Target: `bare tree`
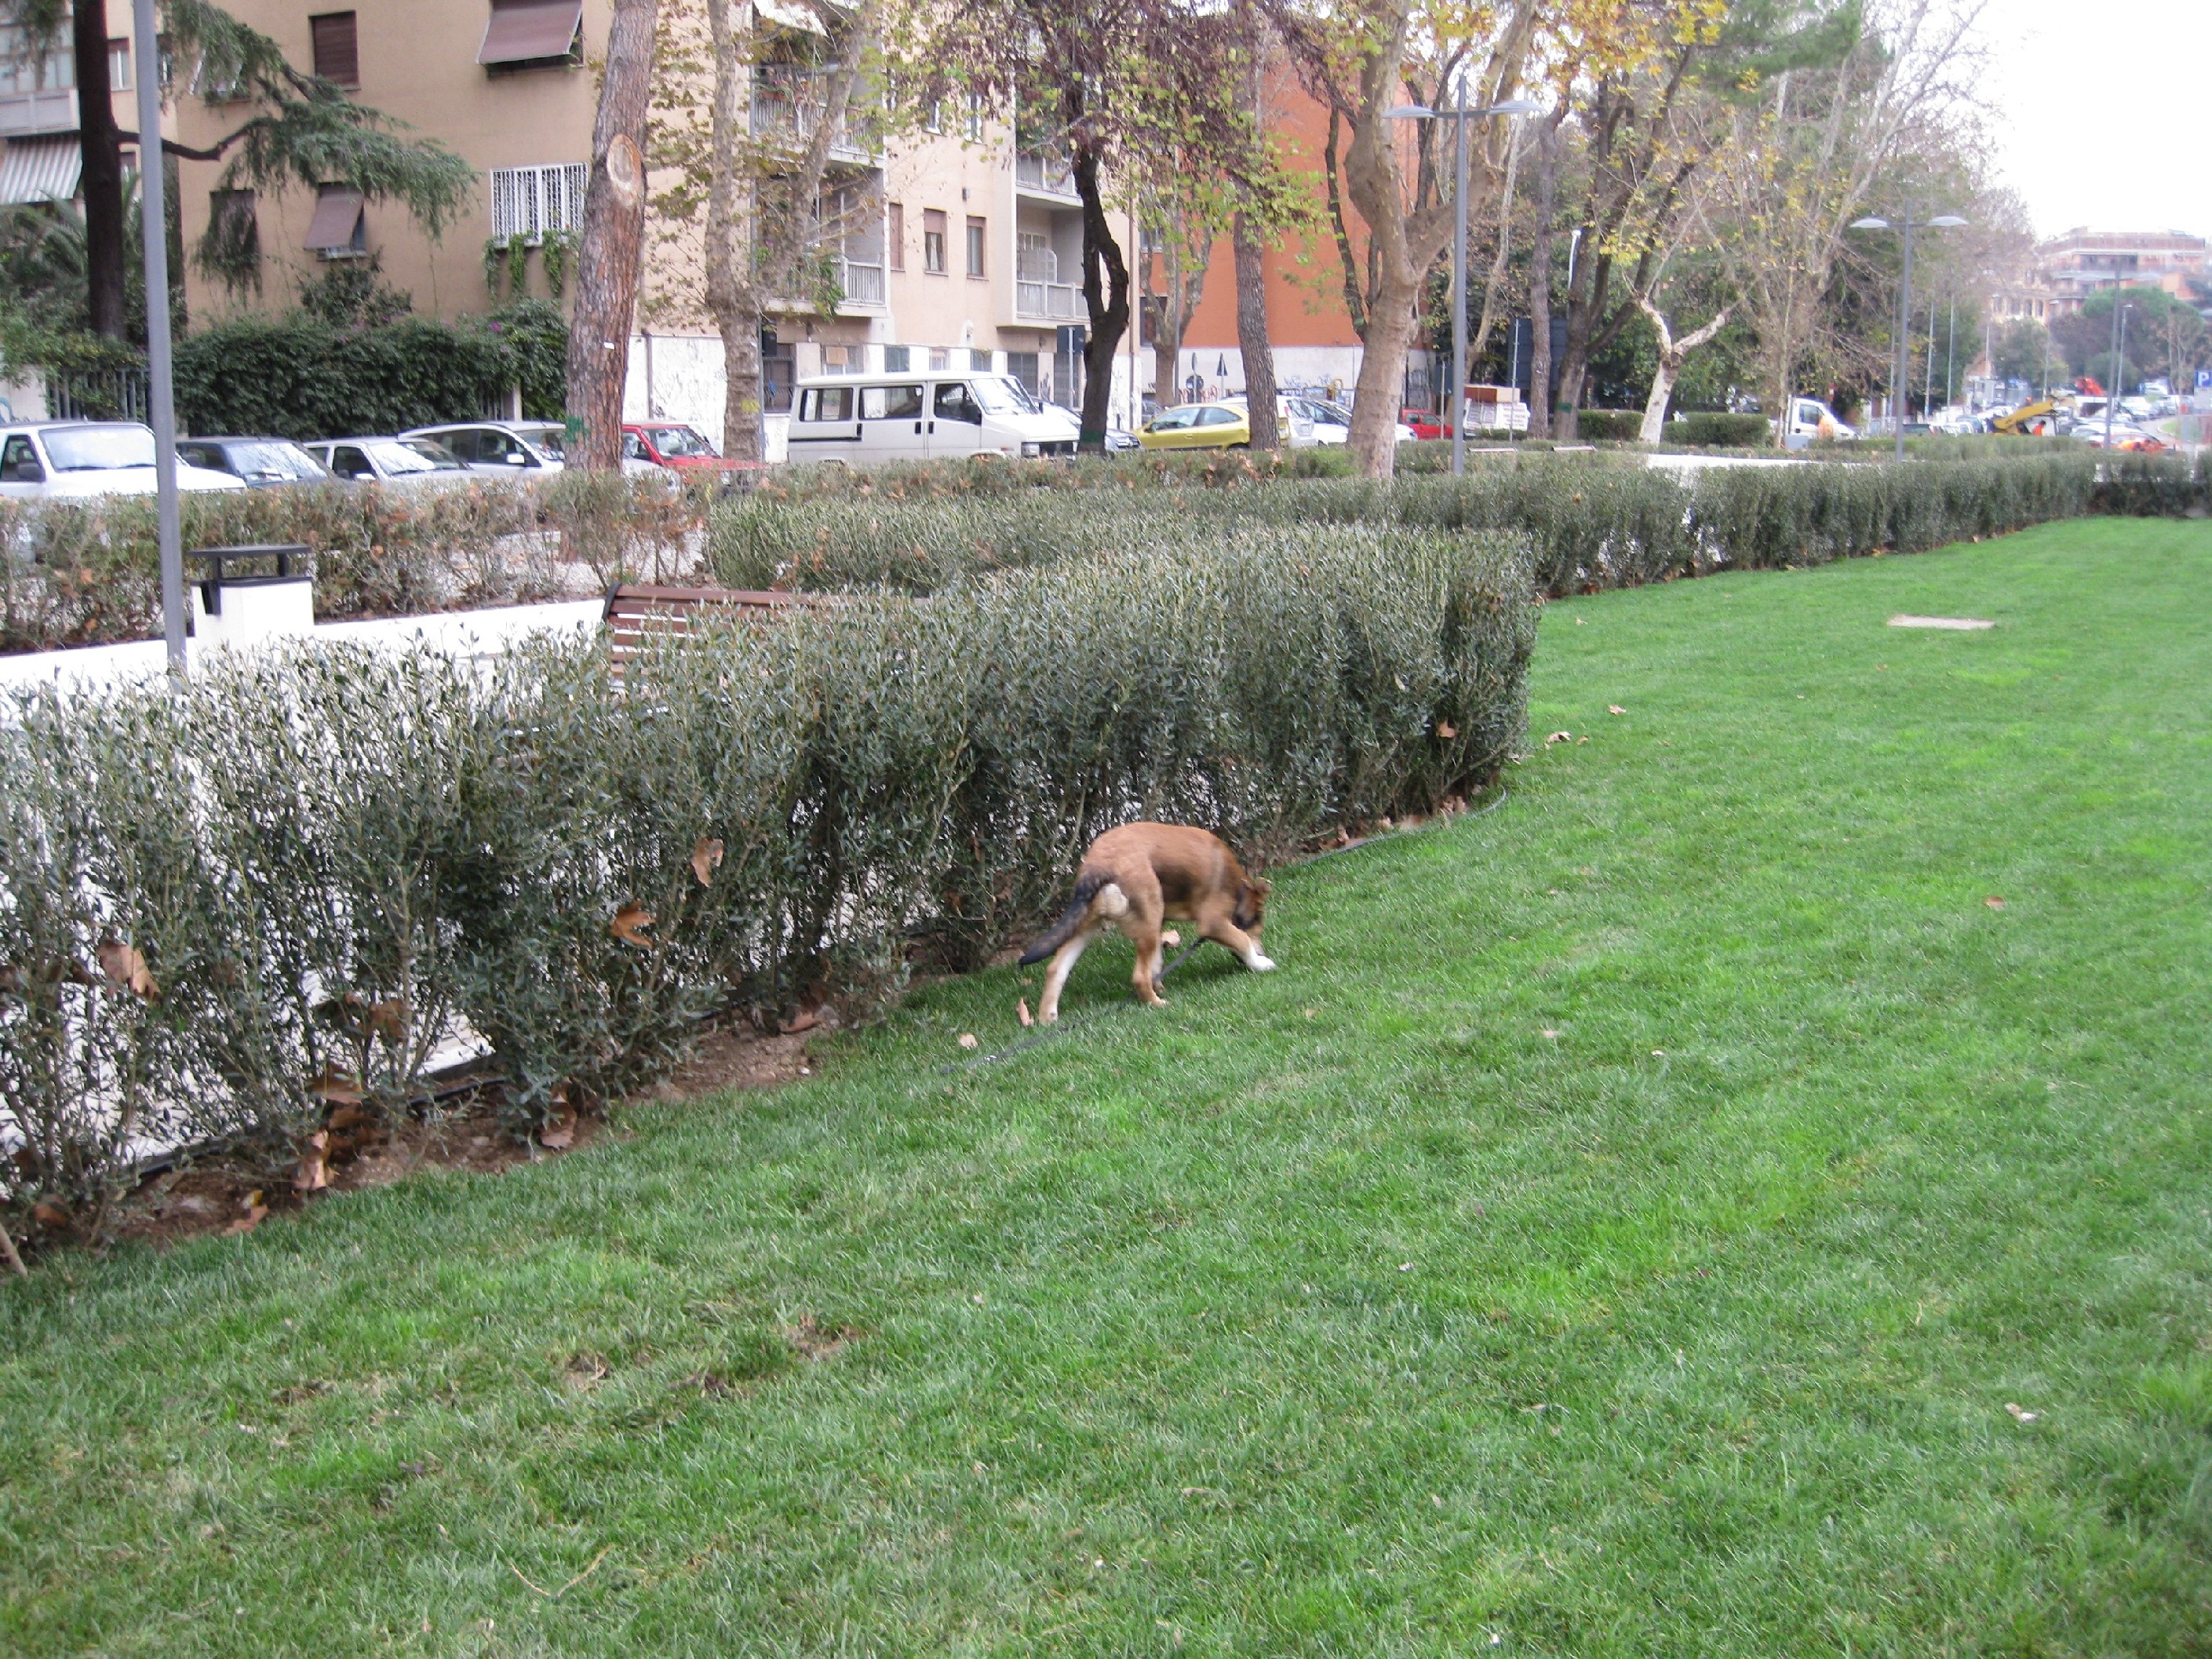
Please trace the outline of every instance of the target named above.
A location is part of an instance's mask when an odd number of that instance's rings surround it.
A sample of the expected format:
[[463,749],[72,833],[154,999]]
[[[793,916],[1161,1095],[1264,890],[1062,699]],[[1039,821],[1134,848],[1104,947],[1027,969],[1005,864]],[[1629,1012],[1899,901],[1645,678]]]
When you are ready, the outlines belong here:
[[1673,336],[1668,321],[1646,294],[1638,294],[1634,300],[1639,310],[1650,319],[1656,334],[1658,360],[1638,435],[1641,441],[1653,444],[1661,441],[1667,410],[1676,380],[1690,353],[1713,339],[1727,324],[1729,313],[1725,307],[1702,326],[1678,340]]

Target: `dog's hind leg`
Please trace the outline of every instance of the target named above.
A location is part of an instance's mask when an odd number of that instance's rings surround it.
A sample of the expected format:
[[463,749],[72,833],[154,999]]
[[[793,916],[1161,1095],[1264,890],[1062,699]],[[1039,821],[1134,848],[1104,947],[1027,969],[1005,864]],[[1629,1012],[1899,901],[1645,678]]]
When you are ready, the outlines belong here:
[[1075,964],[1104,923],[1093,920],[1085,921],[1074,935],[1059,948],[1051,959],[1040,999],[1039,1022],[1048,1025],[1057,1021],[1059,997]]
[[1157,924],[1148,927],[1124,926],[1137,950],[1131,981],[1139,999],[1152,1006],[1164,1006],[1166,1002],[1158,988],[1162,969],[1163,941]]

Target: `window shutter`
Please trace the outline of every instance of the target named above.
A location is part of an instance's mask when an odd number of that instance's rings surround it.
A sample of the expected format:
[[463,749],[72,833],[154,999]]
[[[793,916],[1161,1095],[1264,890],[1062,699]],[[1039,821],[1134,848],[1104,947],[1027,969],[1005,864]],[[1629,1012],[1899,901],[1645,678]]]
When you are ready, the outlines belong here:
[[314,74],[345,88],[358,88],[360,85],[356,12],[344,11],[313,15],[309,18]]

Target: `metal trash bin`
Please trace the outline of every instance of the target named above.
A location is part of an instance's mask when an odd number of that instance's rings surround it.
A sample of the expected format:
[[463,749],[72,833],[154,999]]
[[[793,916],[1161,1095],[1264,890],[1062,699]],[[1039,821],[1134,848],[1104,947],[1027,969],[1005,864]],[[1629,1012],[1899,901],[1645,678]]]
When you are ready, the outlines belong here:
[[[315,623],[311,551],[304,544],[245,545],[192,550],[185,553],[191,591],[191,633],[200,648],[250,644],[270,639],[312,633]],[[193,560],[201,562],[199,572],[189,569]]]

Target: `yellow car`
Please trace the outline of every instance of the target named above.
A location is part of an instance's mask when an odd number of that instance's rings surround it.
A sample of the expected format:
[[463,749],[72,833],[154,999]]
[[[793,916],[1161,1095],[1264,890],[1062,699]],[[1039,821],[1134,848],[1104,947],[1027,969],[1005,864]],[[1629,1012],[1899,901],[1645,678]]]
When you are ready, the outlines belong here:
[[1251,438],[1248,414],[1242,399],[1184,404],[1163,410],[1136,434],[1143,449],[1192,449],[1249,447]]

